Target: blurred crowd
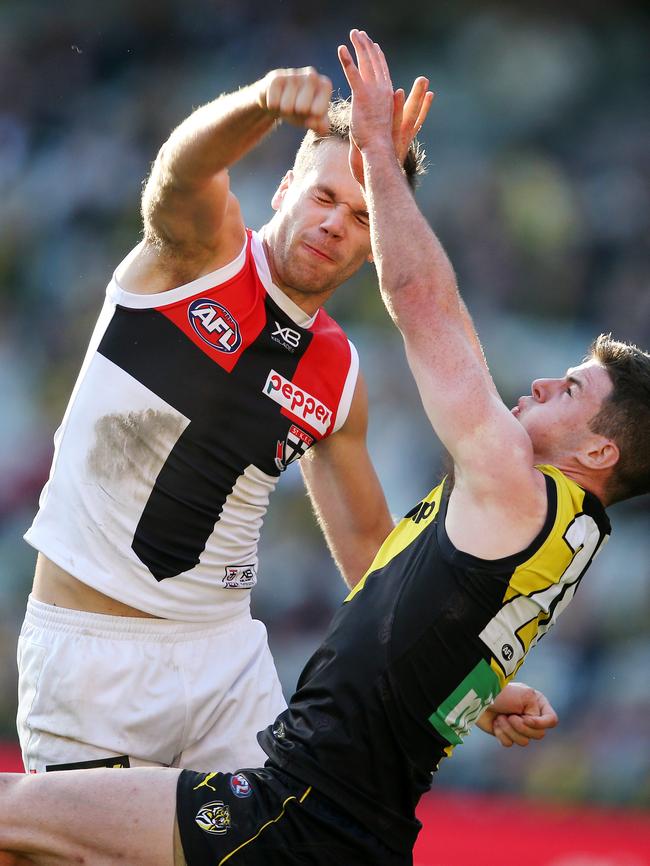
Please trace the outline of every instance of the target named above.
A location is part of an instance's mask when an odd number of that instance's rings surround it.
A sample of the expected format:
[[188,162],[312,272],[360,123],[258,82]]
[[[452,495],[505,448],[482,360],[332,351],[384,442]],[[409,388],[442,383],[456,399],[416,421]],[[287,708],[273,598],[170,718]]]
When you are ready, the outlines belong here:
[[[537,375],[558,375],[582,358],[591,339],[603,330],[650,350],[650,115],[648,101],[650,17],[641,7],[588,3],[545,4],[412,2],[408,11],[365,0],[350,13],[287,0],[272,7],[257,0],[97,0],[47,4],[33,0],[5,0],[0,6],[0,659],[0,738],[15,739],[15,647],[36,554],[22,541],[51,461],[52,443],[112,270],[140,237],[139,190],[160,144],[193,107],[281,66],[316,65],[347,95],[334,51],[352,26],[366,27],[385,47],[396,85],[407,86],[417,74],[427,74],[438,97],[422,133],[430,169],[417,194],[422,208],[447,247],[504,400],[512,406]],[[615,533],[562,620],[526,663],[522,678],[547,692],[561,716],[561,726],[542,744],[515,754],[476,732],[439,774],[436,784],[642,806],[650,805],[650,504],[647,497],[610,510]],[[424,417],[403,358],[401,343],[380,302],[370,266],[336,296],[328,308],[355,341],[369,385],[371,406],[370,448],[394,514],[401,515],[435,484],[446,463]],[[291,466],[278,487],[263,534],[254,610],[267,623],[286,692],[290,694],[306,656],[316,645],[345,590],[312,518],[298,470]],[[248,224],[257,228],[270,217],[270,196],[289,164],[300,133],[283,127],[231,172]]]

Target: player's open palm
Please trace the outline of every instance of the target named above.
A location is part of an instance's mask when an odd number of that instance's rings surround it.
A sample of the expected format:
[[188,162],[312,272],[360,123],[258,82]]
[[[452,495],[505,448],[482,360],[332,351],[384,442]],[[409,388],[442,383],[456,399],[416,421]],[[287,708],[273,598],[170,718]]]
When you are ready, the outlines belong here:
[[428,89],[428,79],[422,76],[416,78],[407,99],[402,89],[393,91],[389,69],[384,55],[378,44],[373,42],[364,31],[352,30],[350,36],[357,58],[356,65],[347,46],[340,46],[338,52],[340,61],[352,92],[353,106],[351,122],[350,165],[354,177],[363,185],[363,163],[360,150],[367,143],[380,141],[382,136],[387,141],[390,133],[398,163],[403,164],[410,146],[425,120],[434,96]]
[[328,77],[317,72],[313,66],[294,69],[290,68],[273,70],[264,77],[258,103],[273,116],[301,127],[310,128],[319,134],[325,135],[328,131],[328,108],[333,85]]
[[356,53],[356,64],[346,45],[339,46],[338,55],[352,93],[351,134],[360,151],[371,142],[379,143],[383,140],[391,143],[392,137],[393,105],[394,99],[392,82],[384,55],[378,44],[373,42],[365,31],[351,30],[350,37]]

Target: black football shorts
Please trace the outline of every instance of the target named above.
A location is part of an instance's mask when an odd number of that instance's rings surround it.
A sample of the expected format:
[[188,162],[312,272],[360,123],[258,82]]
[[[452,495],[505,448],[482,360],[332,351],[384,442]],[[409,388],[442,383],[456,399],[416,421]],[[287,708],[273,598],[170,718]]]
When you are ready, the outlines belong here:
[[385,844],[327,798],[273,766],[262,769],[242,770],[236,773],[201,773],[185,770],[180,775],[177,790],[177,815],[182,845],[188,866],[340,866],[412,866],[412,856],[391,851]]

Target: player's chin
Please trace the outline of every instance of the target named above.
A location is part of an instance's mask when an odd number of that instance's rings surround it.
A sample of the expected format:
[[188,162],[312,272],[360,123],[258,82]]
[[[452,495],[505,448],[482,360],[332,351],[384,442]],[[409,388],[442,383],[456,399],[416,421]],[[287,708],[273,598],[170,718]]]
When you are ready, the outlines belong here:
[[341,273],[337,268],[327,267],[327,263],[323,263],[326,265],[320,267],[304,269],[296,278],[294,285],[300,286],[301,290],[306,294],[317,295],[328,293],[339,287],[347,279],[346,275]]

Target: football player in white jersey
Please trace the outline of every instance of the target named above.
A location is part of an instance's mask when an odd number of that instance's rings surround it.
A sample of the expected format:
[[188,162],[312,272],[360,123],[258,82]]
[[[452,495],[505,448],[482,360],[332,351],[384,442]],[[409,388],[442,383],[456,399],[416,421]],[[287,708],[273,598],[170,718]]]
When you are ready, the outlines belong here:
[[[257,542],[268,498],[287,463],[309,451],[301,463],[312,503],[337,563],[350,587],[360,579],[393,523],[366,448],[367,398],[353,347],[320,307],[371,255],[364,191],[349,167],[348,104],[330,109],[331,82],[312,67],[274,70],[259,81],[201,107],[175,129],[158,154],[142,197],[144,237],[115,271],[78,380],[56,437],[52,470],[27,541],[39,551],[34,582],[19,643],[19,736],[27,772],[83,766],[238,766],[259,764],[264,758],[254,736],[286,706],[262,625],[250,617],[249,594],[257,576]],[[247,229],[227,169],[259,144],[280,120],[308,129],[293,168],[286,173],[272,201],[275,215],[259,234]],[[412,87],[400,127],[394,130],[395,152],[413,181],[421,167],[421,155],[413,141],[432,101],[423,78]]]
[[[509,412],[498,398],[443,249],[412,200],[390,147],[389,118],[399,111],[381,49],[363,32],[351,31],[358,64],[344,47],[339,54],[355,98],[353,137],[362,155],[375,255],[380,259],[381,289],[405,339],[408,357],[432,426],[450,446],[458,468],[438,540],[430,546],[444,554],[451,570],[470,571],[466,599],[480,606],[485,594],[505,605],[502,583],[491,579],[491,564],[511,570],[526,561],[532,581],[543,579],[552,589],[566,574],[561,562],[581,560],[582,549],[572,549],[563,518],[583,518],[580,505],[588,500],[600,537],[587,537],[590,557],[604,542],[609,530],[603,506],[650,490],[650,356],[633,346],[600,337],[588,359],[560,379],[537,380],[515,409]],[[243,857],[248,864],[333,863],[335,850],[348,864],[412,864],[412,853],[389,845],[395,824],[383,822],[381,835],[357,821],[354,809],[323,793],[305,777],[313,760],[303,744],[317,730],[323,755],[338,765],[339,790],[349,792],[364,778],[348,773],[344,755],[359,750],[359,736],[344,745],[346,721],[324,711],[320,687],[331,677],[330,696],[350,687],[350,665],[364,671],[365,636],[383,644],[376,661],[384,673],[396,665],[395,678],[372,678],[352,712],[370,744],[377,737],[367,703],[388,707],[406,722],[384,726],[384,734],[404,757],[387,768],[386,789],[401,803],[393,816],[412,815],[416,801],[400,787],[401,769],[412,771],[407,738],[415,729],[399,674],[425,695],[446,673],[437,661],[407,669],[383,645],[394,636],[391,612],[414,587],[413,575],[429,577],[418,556],[402,562],[405,578],[388,599],[382,574],[373,573],[338,614],[329,638],[344,639],[345,655],[317,654],[305,681],[301,707],[300,689],[284,718],[265,733],[291,756],[281,765],[273,746],[266,768],[231,774],[142,769],[113,774],[103,770],[32,777],[0,776],[0,848],[36,863],[111,862],[199,866]],[[455,703],[439,706],[447,724],[458,728],[475,720],[506,743],[540,738],[558,720],[544,697],[509,680],[510,653],[493,653],[491,634],[480,633],[490,657],[489,672],[499,679],[497,700],[471,692],[451,692]],[[419,534],[420,510],[406,517],[379,553],[375,566],[394,558]],[[467,614],[462,605],[451,608],[431,590],[432,605],[421,610],[423,620],[463,631]],[[367,592],[379,599],[365,633],[353,628],[352,612]],[[555,503],[542,492],[535,463],[542,460],[559,492]],[[400,635],[425,656],[431,646],[401,623]],[[539,564],[536,555],[550,537],[563,556]],[[525,643],[527,630],[507,617],[501,632]],[[293,792],[284,799],[266,797],[278,780]],[[177,783],[191,778],[194,786],[177,795]],[[188,796],[203,803],[199,810],[185,808]],[[318,774],[324,776],[333,768],[321,761]],[[537,626],[545,622],[542,598]],[[470,704],[485,711],[475,719]],[[573,585],[590,563],[583,561]]]

